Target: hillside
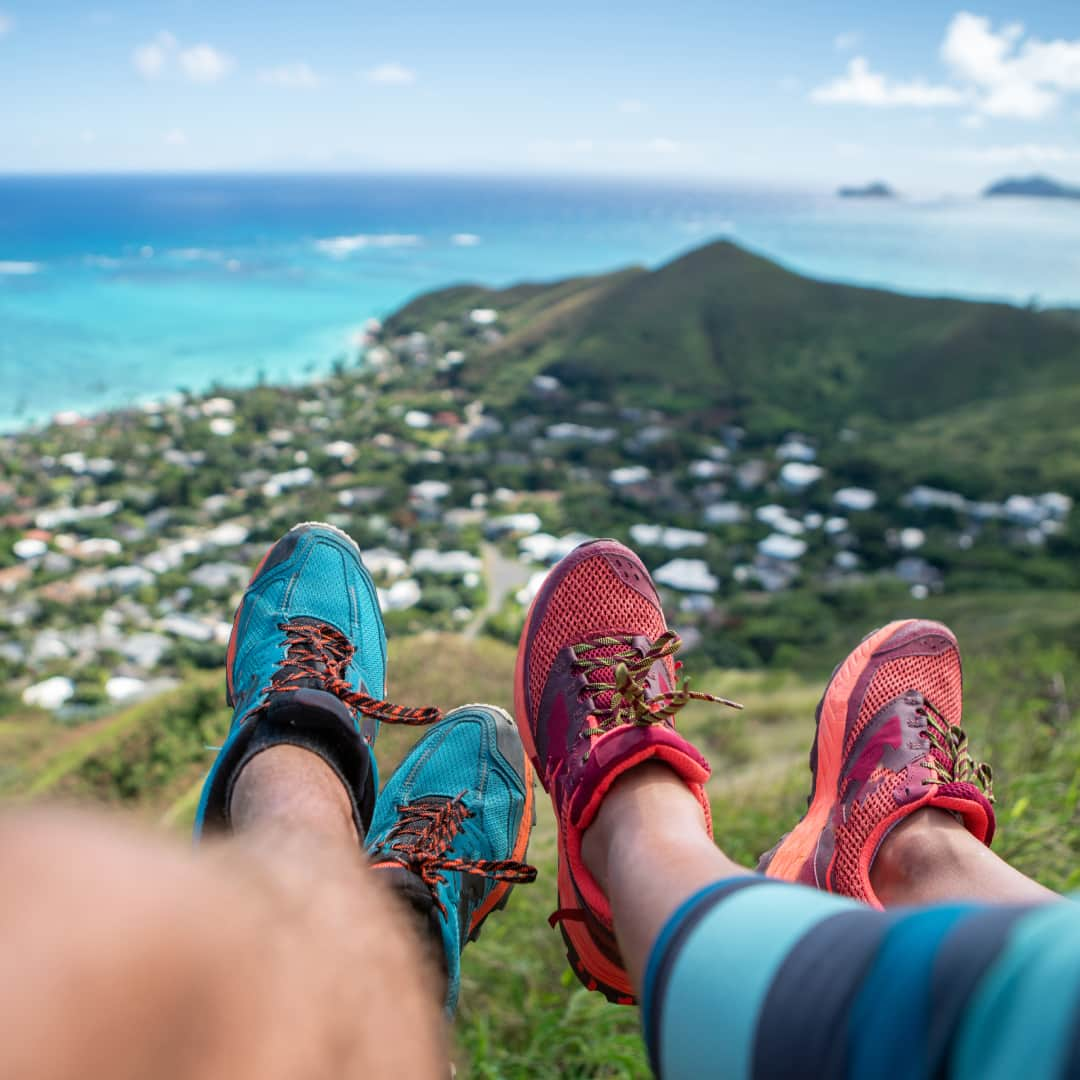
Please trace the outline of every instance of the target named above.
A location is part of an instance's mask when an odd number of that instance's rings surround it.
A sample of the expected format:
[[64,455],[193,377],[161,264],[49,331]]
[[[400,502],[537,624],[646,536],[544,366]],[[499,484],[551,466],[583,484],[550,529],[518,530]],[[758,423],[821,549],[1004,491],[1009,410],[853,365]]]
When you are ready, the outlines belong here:
[[[391,335],[433,324],[433,318],[452,318],[473,307],[498,309],[510,332],[469,361],[468,384],[510,400],[520,397],[531,376],[543,371],[598,398],[685,414],[706,423],[733,421],[762,437],[792,429],[827,435],[840,427],[885,425],[874,434],[888,443],[900,426],[935,417],[945,424],[950,411],[992,401],[1006,410],[1016,396],[1055,392],[1080,385],[1080,328],[1072,318],[1005,305],[909,296],[807,279],[725,241],[702,247],[658,269],[505,290],[471,287],[434,293],[407,306],[387,324]],[[1073,424],[1055,415],[1052,429],[1071,429]],[[975,428],[992,428],[1000,416],[994,413]]]

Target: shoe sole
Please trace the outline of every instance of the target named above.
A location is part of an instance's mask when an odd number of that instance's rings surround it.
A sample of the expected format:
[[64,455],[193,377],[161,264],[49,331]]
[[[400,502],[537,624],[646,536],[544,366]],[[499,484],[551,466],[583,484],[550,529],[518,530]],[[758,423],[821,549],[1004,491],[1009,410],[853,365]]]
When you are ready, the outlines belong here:
[[876,661],[887,661],[890,657],[877,655],[888,645],[890,651],[905,644],[908,637],[905,633],[913,628],[933,625],[935,630],[948,636],[956,649],[955,638],[947,628],[924,620],[906,619],[890,623],[865,638],[835,671],[819,704],[813,756],[814,779],[812,796],[807,812],[796,827],[784,838],[773,852],[763,857],[759,870],[771,877],[789,881],[796,880],[807,860],[811,858],[836,801],[840,776],[844,762],[844,745],[848,724],[851,699],[865,673]]
[[[628,550],[623,544],[610,539],[597,539],[582,544],[562,559],[550,573],[530,605],[521,634],[515,668],[514,694],[515,708],[521,740],[545,791],[549,790],[544,780],[532,734],[525,673],[527,666],[527,646],[534,622],[542,621],[549,600],[565,576],[585,560],[609,551],[625,559]],[[586,988],[602,993],[613,1004],[634,1004],[635,998],[626,971],[613,964],[596,949],[588,932],[576,924],[564,920],[558,925],[567,949],[568,963]],[[567,868],[567,860],[562,852],[561,829],[558,844],[558,894],[560,907],[564,897],[574,897],[575,893]],[[642,563],[634,556],[647,578],[649,574]]]
[[260,575],[275,550],[295,534],[315,529],[322,529],[333,533],[346,542],[355,552],[362,567],[363,565],[360,549],[355,540],[342,530],[327,523],[315,521],[308,521],[295,524],[265,552],[255,569],[245,589],[245,594],[235,612],[226,653],[226,703],[231,709],[234,705],[234,694],[233,673],[238,643],[238,629],[247,593]]

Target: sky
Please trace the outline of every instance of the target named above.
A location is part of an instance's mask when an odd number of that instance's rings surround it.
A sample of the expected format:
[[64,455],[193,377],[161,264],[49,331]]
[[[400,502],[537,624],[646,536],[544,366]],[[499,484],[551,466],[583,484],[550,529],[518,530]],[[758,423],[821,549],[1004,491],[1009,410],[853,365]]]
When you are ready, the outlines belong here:
[[904,3],[694,0],[524,3],[296,0],[156,0],[0,0],[0,172],[187,171],[376,171],[696,177],[814,187],[881,178],[910,193],[969,192],[1000,176],[1041,172],[1080,183],[1080,7],[1075,0],[982,1],[969,9],[922,0]]

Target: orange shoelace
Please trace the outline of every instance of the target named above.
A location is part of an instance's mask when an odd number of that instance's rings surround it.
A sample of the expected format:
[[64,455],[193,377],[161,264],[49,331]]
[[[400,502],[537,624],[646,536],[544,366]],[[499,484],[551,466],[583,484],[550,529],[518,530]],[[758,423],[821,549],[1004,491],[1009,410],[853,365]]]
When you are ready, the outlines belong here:
[[355,646],[341,631],[324,623],[286,622],[278,625],[285,634],[287,654],[274,681],[274,690],[287,692],[304,689],[304,681],[316,680],[356,712],[383,722],[419,726],[438,722],[443,716],[437,707],[409,708],[356,691],[345,673],[356,652]]
[[535,867],[513,860],[470,859],[448,856],[448,850],[467,819],[476,816],[466,807],[462,793],[452,799],[435,797],[397,806],[398,818],[383,840],[372,849],[371,858],[376,862],[383,858],[399,863],[419,877],[429,889],[442,915],[447,916],[446,907],[439,898],[436,886],[446,882],[445,872],[474,873],[494,880],[524,885],[534,881],[537,875]]

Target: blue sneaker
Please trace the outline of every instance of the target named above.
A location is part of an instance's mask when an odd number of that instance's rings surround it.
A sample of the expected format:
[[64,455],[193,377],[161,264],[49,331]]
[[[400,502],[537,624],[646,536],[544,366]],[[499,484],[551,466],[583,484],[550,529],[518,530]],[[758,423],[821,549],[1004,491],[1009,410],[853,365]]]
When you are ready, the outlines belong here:
[[441,715],[438,709],[408,709],[385,702],[386,640],[376,590],[355,542],[342,531],[321,523],[304,523],[294,527],[268,551],[257,568],[237,610],[226,656],[227,702],[235,708],[231,728],[205,782],[194,828],[195,837],[230,828],[229,809],[233,784],[246,762],[271,745],[292,744],[315,752],[338,774],[350,796],[355,824],[362,839],[368,833],[379,785],[377,765],[372,749],[381,721],[411,724],[434,723]]
[[455,710],[423,736],[390,779],[379,798],[369,838],[369,851],[373,869],[383,873],[440,944],[447,978],[446,1012],[453,1015],[460,987],[460,954],[466,943],[477,938],[488,914],[506,905],[512,885],[533,882],[537,871],[523,862],[535,818],[532,771],[513,720],[504,710],[489,705],[467,705]]

